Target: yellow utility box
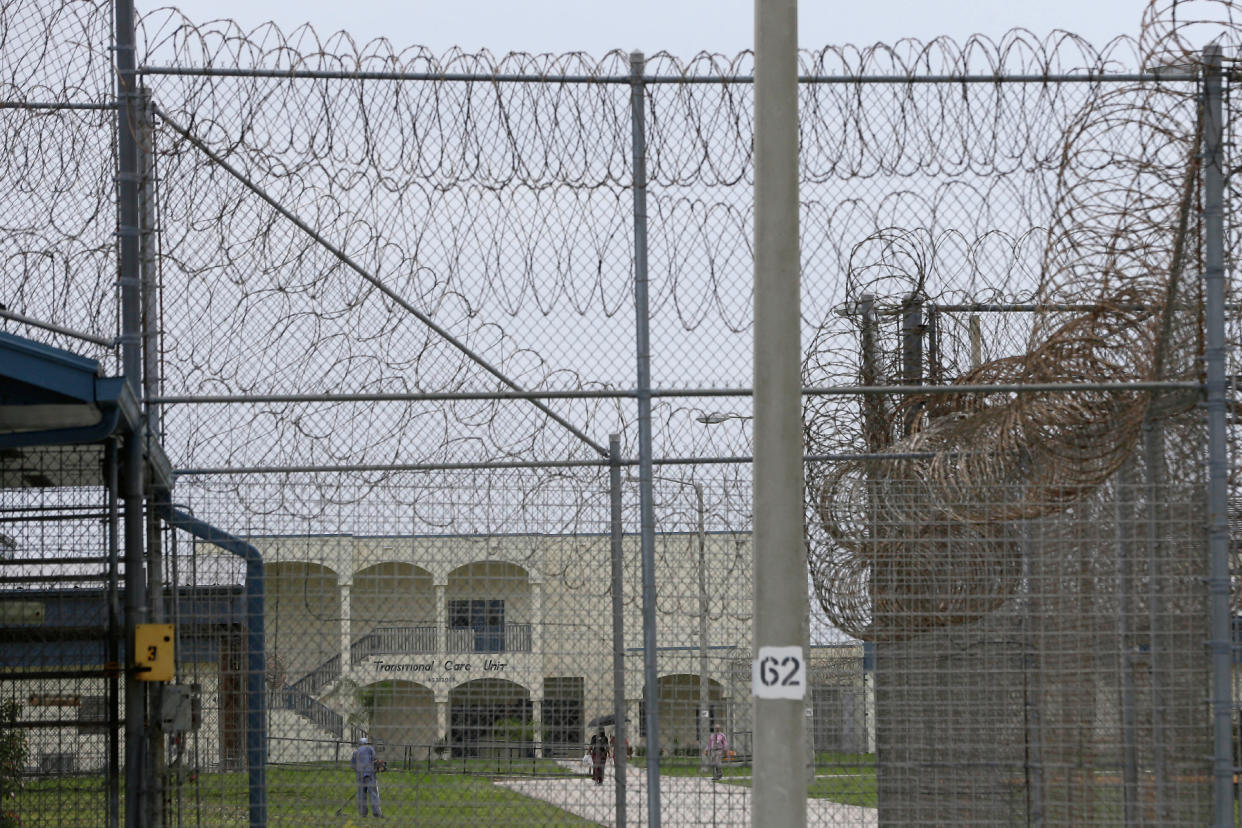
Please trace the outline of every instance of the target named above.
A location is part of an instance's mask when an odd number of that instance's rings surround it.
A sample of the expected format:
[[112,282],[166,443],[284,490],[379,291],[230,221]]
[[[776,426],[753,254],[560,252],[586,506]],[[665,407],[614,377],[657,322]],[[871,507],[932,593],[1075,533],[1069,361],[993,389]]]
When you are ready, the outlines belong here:
[[174,624],[138,624],[135,629],[135,669],[137,679],[147,681],[172,681],[174,674]]

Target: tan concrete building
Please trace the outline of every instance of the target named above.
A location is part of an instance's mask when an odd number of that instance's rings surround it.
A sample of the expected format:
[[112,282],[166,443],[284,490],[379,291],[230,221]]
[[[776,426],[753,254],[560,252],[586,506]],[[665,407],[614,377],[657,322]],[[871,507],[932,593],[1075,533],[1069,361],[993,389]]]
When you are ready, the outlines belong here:
[[[267,754],[271,763],[343,760],[360,734],[374,738],[388,758],[399,762],[472,755],[580,756],[593,720],[614,712],[611,543],[605,535],[529,535],[495,536],[249,536],[264,558]],[[749,535],[735,533],[657,534],[655,548],[657,655],[661,746],[665,753],[697,754],[705,729],[721,723],[739,754],[751,747],[751,549]],[[237,559],[208,544],[194,543],[192,569],[200,584],[181,587],[176,603],[169,594],[169,619],[177,624],[177,684],[197,688],[202,724],[176,741],[175,762],[203,770],[244,768],[247,742],[247,620]],[[26,679],[23,674],[55,662],[90,669],[103,666],[102,644],[8,645],[0,674],[7,695],[23,704],[23,717],[49,721],[31,734],[31,766],[48,771],[86,772],[103,769],[106,683],[102,678]],[[813,648],[808,706],[817,749],[863,752],[874,748],[873,703],[861,644]],[[631,746],[642,751],[646,712],[639,541],[627,536],[622,547],[624,696]],[[101,593],[80,591],[23,592],[25,603],[47,604],[49,625],[76,626],[104,611]]]
[[[270,738],[272,761],[299,759],[366,732],[398,756],[471,755],[500,750],[569,756],[580,752],[591,721],[614,710],[612,578],[609,537],[600,535],[248,537],[262,553],[266,564],[266,635],[272,724]],[[704,728],[720,723],[741,751],[750,745],[751,548],[748,535],[728,533],[658,535],[656,541],[657,629],[661,745],[666,752],[697,753]],[[860,645],[815,649],[812,664],[812,710],[824,749],[867,750],[869,699]],[[625,693],[631,745],[641,748],[646,709],[642,652],[640,555],[637,537],[626,537],[623,546]],[[293,710],[304,722],[288,721]]]

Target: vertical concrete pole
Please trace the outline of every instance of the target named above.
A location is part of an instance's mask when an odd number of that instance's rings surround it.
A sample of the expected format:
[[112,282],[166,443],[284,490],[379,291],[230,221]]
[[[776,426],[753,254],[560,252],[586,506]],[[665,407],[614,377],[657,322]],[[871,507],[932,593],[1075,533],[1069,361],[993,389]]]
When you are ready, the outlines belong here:
[[345,578],[352,578],[352,572],[346,576],[342,576],[338,581],[338,608],[341,621],[339,635],[339,649],[343,675],[351,675],[354,667],[352,657],[352,636],[351,599],[352,581]]
[[[440,653],[448,653],[451,643],[448,628],[447,598],[446,594],[447,581],[432,583],[435,594],[436,630],[437,645]],[[437,576],[438,581],[445,576]]]
[[[754,767],[752,825],[774,828],[806,825],[806,779],[803,750],[808,628],[808,575],[804,544],[801,390],[799,203],[798,199],[797,0],[755,0],[755,182],[754,485],[755,668]],[[802,665],[801,698],[769,697],[762,680],[768,677],[761,665],[766,647],[800,648]],[[790,677],[782,658],[780,685]]]

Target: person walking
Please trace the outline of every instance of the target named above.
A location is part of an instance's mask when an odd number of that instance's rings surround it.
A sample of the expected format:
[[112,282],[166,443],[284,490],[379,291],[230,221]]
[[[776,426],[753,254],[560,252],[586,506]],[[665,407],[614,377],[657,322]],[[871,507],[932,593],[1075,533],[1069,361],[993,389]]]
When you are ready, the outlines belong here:
[[708,744],[706,751],[709,763],[713,772],[713,781],[719,781],[722,776],[722,765],[725,753],[728,749],[728,742],[721,725],[717,724],[709,737]]
[[593,765],[592,772],[592,777],[597,785],[603,784],[605,766],[609,753],[609,742],[602,726],[590,739],[590,753]]
[[378,772],[381,764],[367,737],[361,737],[359,745],[352,755],[350,764],[356,775],[357,795],[357,803],[360,816],[367,817],[368,798],[371,810],[376,818],[382,817],[378,784]]

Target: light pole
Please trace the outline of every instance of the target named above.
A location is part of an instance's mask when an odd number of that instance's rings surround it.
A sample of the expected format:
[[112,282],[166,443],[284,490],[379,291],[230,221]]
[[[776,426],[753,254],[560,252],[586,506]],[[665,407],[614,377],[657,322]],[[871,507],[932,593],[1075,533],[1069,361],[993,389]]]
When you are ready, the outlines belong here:
[[710,719],[710,702],[707,655],[708,643],[708,601],[706,585],[705,512],[703,489],[702,484],[696,481],[692,484],[696,495],[697,517],[699,614],[699,674],[700,692],[697,736],[698,734],[698,748],[702,763],[707,742]]
[[[696,513],[698,602],[699,700],[696,733],[700,758],[706,748],[710,718],[710,686],[708,674],[708,601],[706,571],[706,541],[705,518],[706,513],[703,487],[701,483],[652,474],[652,479],[691,487],[695,493],[696,503]],[[710,421],[700,417],[699,422],[719,422],[723,420]],[[651,688],[649,692],[658,693],[658,688]]]
[[[695,481],[694,486],[697,498],[699,558],[698,574],[699,580],[700,702],[700,712],[698,724],[698,736],[700,757],[704,756],[704,750],[709,736],[708,727],[710,720],[710,697],[707,673],[707,623],[708,604],[706,584],[705,523],[705,511],[702,485]],[[714,412],[702,413],[695,418],[698,423],[710,426],[733,420],[753,420],[753,416],[729,412]],[[737,704],[736,694],[731,691],[733,704]],[[730,687],[734,683],[730,677]]]

